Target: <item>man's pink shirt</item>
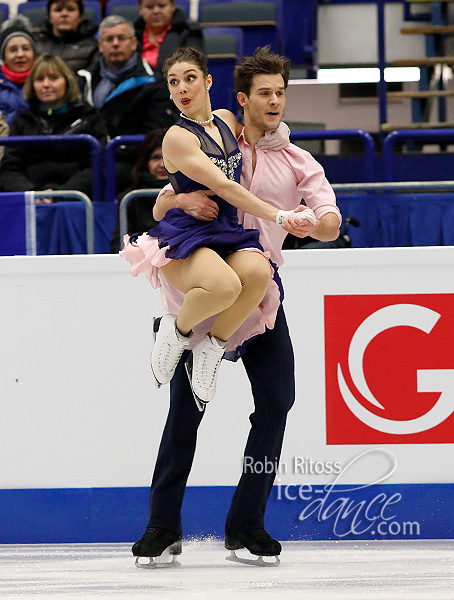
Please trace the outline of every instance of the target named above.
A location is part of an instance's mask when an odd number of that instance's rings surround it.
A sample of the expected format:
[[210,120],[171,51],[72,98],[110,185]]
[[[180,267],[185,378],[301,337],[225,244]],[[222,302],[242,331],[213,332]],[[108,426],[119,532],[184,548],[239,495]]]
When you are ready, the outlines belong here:
[[[241,178],[241,184],[260,199],[282,210],[291,210],[298,206],[302,198],[313,211],[318,219],[328,213],[335,213],[341,223],[341,216],[336,203],[335,195],[324,173],[322,166],[314,159],[310,153],[292,144],[280,150],[263,150],[256,146],[256,165],[254,173],[252,167],[252,149],[245,139],[243,130],[238,139],[239,148],[243,156],[243,164]],[[281,266],[283,262],[281,251],[282,245],[287,233],[283,228],[270,221],[253,216],[238,209],[239,222],[246,228],[257,228],[260,232],[260,241],[264,249],[269,251],[271,259],[277,266]]]
[[[314,159],[310,153],[290,143],[281,150],[263,150],[256,146],[256,165],[254,173],[252,167],[252,149],[245,139],[243,130],[238,139],[238,145],[243,157],[241,184],[259,198],[282,210],[291,210],[298,206],[302,198],[313,211],[318,219],[328,213],[336,214],[341,224],[341,215],[336,203],[335,195],[326,177],[322,166]],[[237,208],[239,221],[247,229],[254,228],[260,231],[260,241],[265,251],[269,251],[271,260],[279,267],[283,264],[281,249],[287,233],[283,228],[270,221],[249,214]],[[160,194],[173,189],[169,183]]]

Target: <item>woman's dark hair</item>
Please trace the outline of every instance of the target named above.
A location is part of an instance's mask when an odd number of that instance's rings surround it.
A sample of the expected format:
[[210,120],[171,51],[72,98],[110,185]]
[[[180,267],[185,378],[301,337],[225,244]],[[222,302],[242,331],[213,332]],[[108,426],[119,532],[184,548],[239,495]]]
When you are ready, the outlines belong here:
[[148,171],[148,164],[152,154],[157,149],[162,147],[163,139],[168,129],[163,128],[153,130],[147,134],[141,145],[138,159],[133,168],[131,175],[134,186],[138,184],[139,178],[144,171]]
[[52,73],[56,72],[62,75],[66,81],[66,91],[64,101],[74,103],[81,98],[81,93],[74,73],[61,57],[51,54],[42,54],[36,61],[23,87],[23,94],[26,101],[30,102],[38,99],[37,98],[33,85],[36,78],[43,74]]
[[84,12],[84,7],[83,0],[47,0],[47,14],[49,17],[51,6],[54,4],[60,4],[65,5],[69,2],[72,1],[76,3],[79,9],[79,13],[81,17],[83,16]]
[[180,47],[166,59],[163,65],[163,73],[166,78],[171,67],[175,64],[183,62],[193,63],[201,70],[205,79],[208,75],[208,69],[206,56],[199,50],[193,47]]

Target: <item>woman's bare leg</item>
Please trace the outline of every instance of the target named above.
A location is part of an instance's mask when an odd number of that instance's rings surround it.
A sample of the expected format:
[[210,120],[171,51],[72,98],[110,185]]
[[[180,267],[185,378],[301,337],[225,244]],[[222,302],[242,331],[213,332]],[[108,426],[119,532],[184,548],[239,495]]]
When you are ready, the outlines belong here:
[[257,252],[245,251],[234,252],[226,257],[225,261],[233,270],[237,275],[242,284],[241,292],[233,303],[219,314],[211,330],[211,335],[221,340],[227,340],[240,326],[260,303],[264,296],[269,285],[271,274],[270,266],[268,260],[262,255]]
[[211,316],[220,313],[233,304],[242,292],[242,283],[232,267],[215,252],[207,248],[198,248],[188,258],[181,260],[174,260],[162,267],[161,271],[171,285],[185,294],[185,299],[177,318],[176,325],[181,334],[186,335],[199,323]]

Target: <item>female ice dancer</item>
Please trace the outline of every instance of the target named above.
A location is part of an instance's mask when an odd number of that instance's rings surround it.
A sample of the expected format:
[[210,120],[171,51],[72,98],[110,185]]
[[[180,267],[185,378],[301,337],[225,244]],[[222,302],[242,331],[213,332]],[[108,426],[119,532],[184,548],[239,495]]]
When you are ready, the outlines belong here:
[[[212,114],[209,92],[212,82],[204,55],[191,47],[179,49],[165,61],[164,70],[171,96],[182,117],[168,131],[163,142],[163,156],[169,179],[178,194],[205,188],[214,192],[215,207],[212,221],[199,220],[179,209],[170,209],[159,224],[145,234],[135,234],[125,241],[125,248],[121,253],[130,261],[132,275],[145,272],[154,287],[162,286],[163,302],[166,309],[175,304],[172,294],[182,294],[177,317],[170,313],[154,321],[155,341],[151,358],[151,366],[158,385],[169,382],[185,348],[193,346],[188,368],[192,389],[200,410],[214,396],[218,367],[229,339],[261,303],[262,321],[272,328],[279,301],[279,290],[272,280],[270,264],[259,242],[259,232],[254,229],[245,230],[238,222],[236,208],[280,225],[295,211],[281,211],[257,198],[239,184],[242,157],[235,139],[238,124],[233,114],[225,109]],[[302,218],[315,219],[310,209],[300,214]],[[244,339],[259,332],[249,331]],[[205,320],[215,315],[214,322]],[[262,303],[266,293],[267,301]]]

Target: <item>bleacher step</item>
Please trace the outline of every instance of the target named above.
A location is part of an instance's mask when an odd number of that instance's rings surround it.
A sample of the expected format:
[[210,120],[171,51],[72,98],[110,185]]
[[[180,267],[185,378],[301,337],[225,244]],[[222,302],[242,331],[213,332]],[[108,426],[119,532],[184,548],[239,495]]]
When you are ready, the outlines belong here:
[[400,33],[405,34],[454,34],[454,25],[427,25],[423,26],[409,27],[404,27],[400,29]]
[[414,123],[404,124],[399,124],[385,123],[381,124],[381,130],[385,132],[389,132],[397,130],[408,129],[414,130],[415,129],[454,129],[454,123],[444,122],[437,122],[433,123],[423,122],[418,122]]
[[391,92],[387,92],[387,98],[419,98],[421,99],[430,98],[454,97],[454,90],[429,90],[427,91],[407,91]]
[[406,67],[419,66],[426,66],[445,65],[445,64],[454,66],[454,56],[436,56],[434,57],[425,57],[413,59],[400,59],[391,62],[392,66]]

